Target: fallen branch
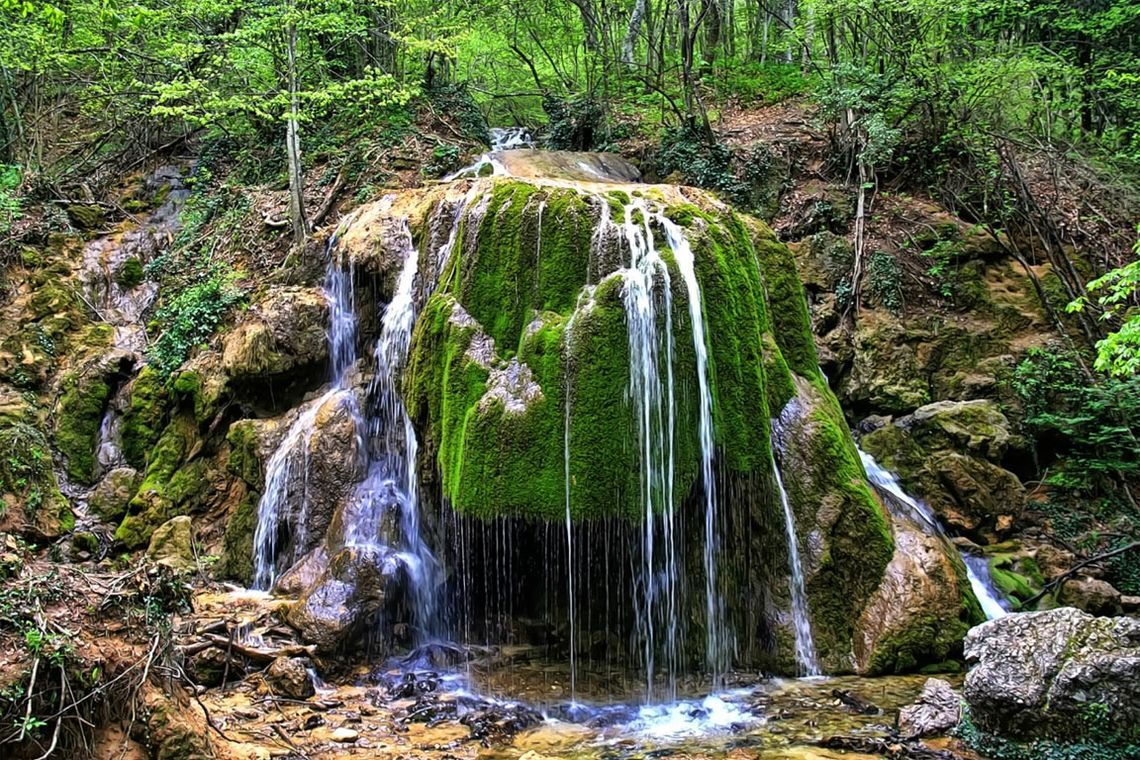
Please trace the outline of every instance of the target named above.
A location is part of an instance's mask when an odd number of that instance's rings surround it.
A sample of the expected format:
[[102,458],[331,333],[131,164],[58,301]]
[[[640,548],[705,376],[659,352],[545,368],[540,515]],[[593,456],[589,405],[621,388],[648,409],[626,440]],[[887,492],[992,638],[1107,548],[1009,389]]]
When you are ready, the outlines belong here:
[[895,741],[884,738],[849,736],[834,736],[821,740],[818,745],[824,748],[845,751],[851,751],[900,760],[957,760],[959,756],[948,751],[930,749],[920,742],[914,741],[909,742]]
[[1113,550],[1096,555],[1082,561],[1046,584],[1038,593],[1021,603],[1021,609],[1026,608],[1043,598],[1051,589],[1056,587],[1085,567],[1092,564],[1105,560],[1132,550],[1140,548],[1140,541],[1136,541]]
[[882,714],[882,710],[877,706],[847,691],[839,689],[832,689],[831,695],[847,706],[864,715],[877,715]]
[[273,649],[262,649],[241,644],[226,637],[215,634],[207,634],[206,639],[214,645],[223,649],[229,649],[255,662],[269,663],[279,657],[315,657],[315,647],[310,645],[286,645]]

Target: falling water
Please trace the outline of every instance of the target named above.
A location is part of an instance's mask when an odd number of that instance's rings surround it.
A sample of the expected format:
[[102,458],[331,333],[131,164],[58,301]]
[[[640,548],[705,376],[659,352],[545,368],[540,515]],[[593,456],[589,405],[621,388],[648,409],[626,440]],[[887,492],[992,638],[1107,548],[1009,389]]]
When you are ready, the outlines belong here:
[[[934,514],[926,504],[912,497],[903,490],[898,479],[894,474],[880,466],[874,458],[860,448],[859,455],[870,482],[877,490],[890,496],[892,501],[906,509],[910,517],[932,534],[949,541],[944,530]],[[991,581],[987,560],[960,551],[973,592],[987,618],[992,619],[1005,615],[1008,611]]]
[[703,554],[706,591],[706,663],[713,678],[714,687],[719,687],[728,663],[728,641],[723,604],[717,585],[717,501],[713,466],[714,446],[711,393],[708,378],[708,358],[700,289],[696,274],[692,250],[680,227],[662,215],[657,215],[657,219],[664,229],[677,266],[682,276],[686,289],[696,362],[699,396],[699,437],[701,448],[701,471],[705,497],[705,541]]
[[[672,303],[671,279],[668,268],[655,247],[644,205],[631,205],[626,208],[623,232],[630,251],[630,266],[623,270],[624,284],[622,295],[626,316],[631,367],[629,393],[633,403],[640,456],[640,492],[643,509],[643,533],[642,570],[640,580],[641,604],[637,610],[638,627],[643,643],[643,654],[647,677],[647,702],[653,699],[659,603],[665,604],[664,668],[669,680],[669,697],[674,696],[677,665],[677,614],[678,572],[674,539],[674,414]],[[664,569],[657,571],[656,536],[660,511],[663,531]],[[657,282],[663,303],[661,313],[665,326],[664,342],[658,332]],[[662,367],[665,371],[664,384],[661,377]],[[660,356],[663,342],[665,357]]]
[[[419,269],[419,254],[405,221],[401,234],[405,243],[404,260],[393,297],[383,314],[380,334],[375,351],[377,370],[370,390],[375,406],[371,426],[374,466],[383,478],[402,491],[400,515],[401,557],[411,576],[416,620],[424,634],[436,634],[435,593],[440,567],[426,542],[421,528],[417,478],[415,468],[418,446],[414,429],[399,392],[400,373],[406,361],[417,314],[414,287]],[[367,523],[365,527],[373,537],[377,532],[374,525]]]
[[812,676],[819,675],[821,670],[817,659],[807,602],[804,574],[799,552],[793,512],[784,485],[779,467],[773,458],[773,472],[784,514],[789,563],[791,567],[790,586],[795,642],[796,661],[802,676]]
[[258,504],[257,521],[254,534],[254,587],[263,590],[270,589],[278,574],[278,542],[282,519],[287,519],[295,468],[299,468],[301,479],[300,505],[294,532],[292,561],[305,543],[306,520],[309,502],[309,453],[317,415],[324,405],[339,396],[339,403],[350,404],[359,422],[359,414],[354,396],[347,388],[347,372],[356,362],[356,320],[353,297],[354,287],[352,270],[337,253],[337,238],[351,221],[350,217],[343,222],[328,242],[328,261],[323,289],[329,302],[330,312],[328,336],[332,384],[328,391],[312,403],[294,422],[266,464],[265,489]]

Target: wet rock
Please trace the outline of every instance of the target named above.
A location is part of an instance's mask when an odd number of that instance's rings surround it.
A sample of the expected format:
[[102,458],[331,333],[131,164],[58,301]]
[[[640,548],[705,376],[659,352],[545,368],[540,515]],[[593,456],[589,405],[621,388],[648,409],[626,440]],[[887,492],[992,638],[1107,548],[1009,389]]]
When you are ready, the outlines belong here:
[[520,178],[548,178],[592,182],[636,182],[640,180],[640,170],[615,153],[597,153],[535,150],[523,149],[498,152],[496,156],[510,175]]
[[[972,667],[965,680],[964,696],[974,720],[986,730],[1020,738],[1045,736],[1074,737],[1088,732],[1091,721],[1107,721],[1110,728],[1122,732],[1133,730],[1140,717],[1140,620],[1128,617],[1094,617],[1071,607],[1013,615],[987,622],[971,630],[965,641],[965,654]],[[1104,705],[1104,712],[1090,713],[1090,705]]]
[[88,505],[91,511],[104,521],[118,523],[126,513],[129,503],[134,496],[142,480],[142,476],[135,469],[128,467],[121,467],[110,471],[94,489],[88,499]]
[[239,657],[228,657],[226,652],[217,647],[211,647],[189,657],[185,666],[187,673],[195,683],[209,688],[221,685],[225,681],[235,681],[241,679],[245,674],[245,669]]
[[886,468],[896,473],[906,490],[925,501],[943,521],[953,528],[990,543],[1009,531],[1026,506],[1026,492],[1018,477],[1000,465],[1009,450],[1022,447],[1021,439],[1011,433],[1009,423],[993,401],[979,400],[930,404],[864,435],[861,445]]
[[1121,593],[1106,581],[1086,576],[1079,576],[1067,580],[1061,585],[1057,595],[1057,603],[1066,607],[1073,607],[1094,615],[1103,616],[1119,615],[1123,612]]
[[403,580],[402,565],[394,552],[384,547],[349,547],[338,553],[315,583],[287,612],[286,619],[297,630],[304,641],[316,645],[318,651],[328,653],[341,649],[361,635],[365,626],[399,590]]
[[190,516],[178,516],[160,525],[152,534],[147,552],[148,559],[178,570],[193,571],[197,566],[193,548],[193,538],[191,520]]
[[939,663],[959,655],[962,640],[971,625],[984,619],[969,589],[960,560],[949,545],[939,537],[928,533],[906,519],[894,518],[895,553],[887,567],[882,582],[857,622],[854,650],[857,670],[864,675],[912,671],[928,664]]
[[102,207],[96,204],[71,204],[65,208],[70,221],[76,228],[84,230],[95,230],[103,227],[105,223],[105,215]]
[[275,694],[301,700],[306,699],[315,693],[312,679],[309,674],[309,670],[312,666],[310,661],[306,658],[300,657],[278,657],[270,665],[265,674],[266,682]]
[[940,679],[932,679],[927,680],[916,702],[900,710],[898,723],[900,736],[904,739],[910,739],[944,733],[957,725],[960,719],[960,699],[949,683]]

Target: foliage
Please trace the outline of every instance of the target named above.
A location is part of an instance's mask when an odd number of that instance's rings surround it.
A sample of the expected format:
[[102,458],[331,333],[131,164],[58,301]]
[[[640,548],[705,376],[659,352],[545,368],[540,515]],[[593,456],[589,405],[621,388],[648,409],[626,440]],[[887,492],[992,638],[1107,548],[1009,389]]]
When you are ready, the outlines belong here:
[[441,115],[446,115],[455,120],[464,136],[489,145],[488,122],[476,103],[466,83],[460,82],[434,85],[424,93],[434,109]]
[[446,175],[460,166],[460,152],[458,146],[447,144],[440,144],[434,148],[430,158],[423,168],[423,174],[427,177],[437,178]]
[[[1140,258],[1125,266],[1115,269],[1088,283],[1087,288],[1090,294],[1096,295],[1096,300],[1102,310],[1101,319],[1106,320],[1121,319],[1121,326],[1096,344],[1097,353],[1095,368],[1119,377],[1128,377],[1140,373],[1140,309],[1136,305],[1140,287]],[[1069,312],[1080,311],[1089,305],[1088,297],[1081,297],[1068,305]],[[1140,257],[1140,240],[1134,245],[1134,253]]]
[[599,102],[589,95],[577,95],[566,98],[558,98],[548,94],[543,99],[542,103],[549,120],[549,132],[546,142],[549,148],[563,150],[593,150],[603,141],[604,121],[604,110]]
[[18,166],[0,164],[0,235],[9,232],[20,214],[22,206],[22,198],[18,191],[22,178],[22,172]]
[[693,126],[686,124],[665,132],[655,157],[658,173],[663,176],[676,172],[680,173],[687,184],[722,192],[731,199],[742,201],[747,199],[749,189],[746,183],[738,179],[733,168],[733,154],[725,145],[711,142]]
[[39,429],[30,424],[22,422],[13,422],[0,429],[0,491],[13,493],[20,497],[27,517],[34,517],[49,495],[44,492],[52,477],[52,465],[49,446],[45,437]]
[[1057,465],[1045,481],[1053,486],[1085,494],[1111,494],[1119,487],[1121,478],[1130,479],[1140,474],[1140,454],[1135,437],[1140,431],[1140,376],[1125,378],[1105,378],[1093,383],[1073,354],[1057,347],[1032,349],[1014,371],[1011,386],[1024,411],[1023,427],[1036,443],[1038,455],[1056,459]]
[[899,314],[903,306],[903,298],[901,276],[898,260],[888,252],[877,250],[870,256],[868,268],[870,292],[882,305],[894,314]]
[[963,710],[962,720],[953,731],[967,746],[986,757],[995,760],[1123,760],[1140,756],[1140,746],[1128,738],[1113,733],[1109,719],[1109,707],[1102,703],[1088,703],[1080,720],[1082,737],[1078,741],[1068,742],[1049,739],[1039,739],[1028,742],[1017,742],[987,733],[974,722],[968,710]]
[[957,290],[958,279],[956,270],[953,266],[954,261],[962,253],[960,244],[952,240],[940,239],[930,248],[924,251],[922,255],[930,261],[927,273],[935,282],[938,293],[944,298],[953,298]]
[[180,366],[193,348],[203,343],[221,323],[229,309],[244,300],[244,292],[235,284],[236,274],[216,270],[204,281],[182,290],[157,311],[155,318],[161,331],[149,350],[149,358],[161,375],[167,376]]

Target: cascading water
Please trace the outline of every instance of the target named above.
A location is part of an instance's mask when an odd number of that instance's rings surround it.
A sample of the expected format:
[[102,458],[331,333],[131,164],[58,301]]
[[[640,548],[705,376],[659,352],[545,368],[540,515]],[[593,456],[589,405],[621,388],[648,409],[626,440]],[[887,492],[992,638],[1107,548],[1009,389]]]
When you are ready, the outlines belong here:
[[[399,519],[399,557],[409,572],[416,621],[422,634],[438,634],[434,592],[439,574],[439,565],[424,538],[421,525],[417,478],[414,465],[418,446],[415,432],[399,392],[399,375],[405,363],[416,317],[415,285],[419,269],[419,252],[405,223],[401,231],[401,238],[405,244],[403,261],[393,298],[383,312],[380,335],[375,348],[376,373],[370,387],[372,417],[369,424],[371,439],[370,452],[372,459],[366,484],[379,484],[382,492],[396,494]],[[352,542],[367,544],[389,543],[393,538],[382,535],[381,525],[383,516],[374,506],[358,513],[350,512],[346,517],[346,532]]]
[[[889,500],[907,510],[910,517],[928,532],[949,542],[949,538],[934,514],[927,505],[906,493],[895,475],[879,465],[871,455],[859,448],[858,452],[871,484],[880,492],[888,496]],[[968,579],[975,595],[987,618],[991,620],[1005,615],[1008,611],[1007,604],[1002,600],[990,578],[988,564],[985,558],[975,556],[963,551],[959,552],[965,565]]]
[[779,467],[773,458],[773,474],[778,489],[784,516],[790,573],[790,591],[792,607],[796,661],[802,676],[816,676],[821,672],[816,653],[807,600],[804,574],[799,552],[793,512],[785,489]]
[[[677,615],[679,571],[674,540],[675,408],[673,374],[672,290],[669,269],[655,247],[646,207],[642,204],[628,205],[622,229],[630,254],[630,266],[623,270],[622,298],[625,309],[630,359],[630,396],[634,412],[640,457],[640,502],[642,506],[642,567],[639,579],[641,603],[636,611],[647,678],[646,700],[652,702],[656,667],[658,625],[664,624],[664,663],[669,698],[675,696],[678,658]],[[663,568],[657,568],[657,524],[662,527]],[[658,319],[664,322],[665,335],[659,335]],[[662,303],[659,316],[657,300],[660,296]]]
[[686,289],[696,362],[699,398],[699,438],[701,450],[701,472],[705,501],[705,539],[703,555],[706,593],[706,664],[713,679],[714,687],[719,687],[729,660],[729,644],[723,604],[717,585],[717,567],[718,541],[717,537],[718,511],[713,463],[714,445],[711,392],[708,377],[708,354],[700,288],[696,275],[694,258],[690,245],[681,228],[661,213],[654,217],[663,227],[676,264],[682,276]]
[[[774,456],[772,460],[773,478],[778,489],[784,520],[787,555],[790,568],[789,586],[795,647],[796,662],[801,676],[816,676],[822,672],[817,658],[807,599],[804,573],[798,545],[794,514],[783,481],[778,462]],[[776,436],[777,450],[783,445],[781,432],[789,428],[792,420],[802,414],[802,407],[797,397],[793,397],[773,422],[772,428]]]
[[[298,553],[305,544],[306,520],[309,500],[308,481],[310,445],[320,410],[333,399],[350,405],[359,427],[361,421],[354,394],[347,388],[347,374],[357,359],[356,340],[357,322],[354,305],[354,283],[351,265],[346,267],[337,250],[338,235],[352,222],[350,217],[343,222],[327,244],[328,261],[323,289],[329,302],[330,311],[328,336],[331,371],[331,388],[313,402],[293,423],[267,463],[264,492],[258,504],[257,519],[254,535],[254,588],[269,590],[282,569],[280,561],[286,559],[286,566],[298,558]],[[293,555],[287,558],[280,557],[278,544],[283,521],[294,522]],[[299,498],[298,514],[294,517],[289,514],[289,504],[295,496]],[[300,494],[293,493],[299,484]]]

